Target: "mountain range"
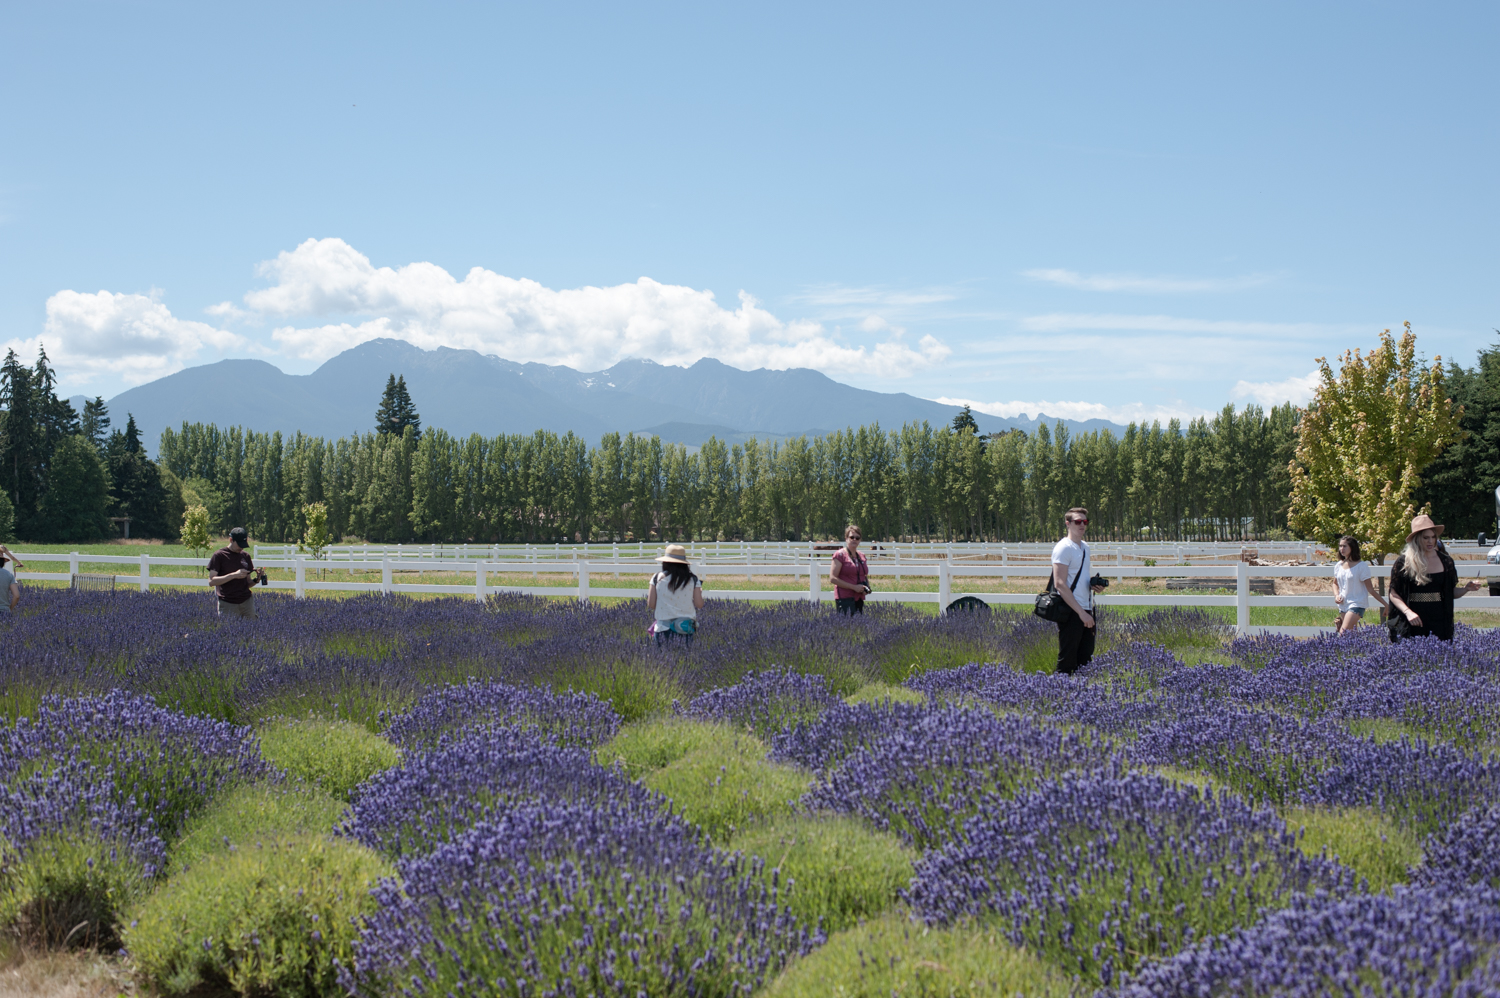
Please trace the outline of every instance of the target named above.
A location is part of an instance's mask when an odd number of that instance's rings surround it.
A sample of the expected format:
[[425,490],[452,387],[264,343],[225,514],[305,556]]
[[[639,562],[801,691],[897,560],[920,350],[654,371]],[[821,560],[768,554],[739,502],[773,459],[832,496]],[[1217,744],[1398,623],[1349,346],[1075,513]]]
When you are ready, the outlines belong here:
[[[235,359],[194,367],[130,389],[107,400],[114,427],[121,427],[131,413],[152,451],[163,429],[188,421],[336,438],[373,429],[375,411],[389,375],[403,376],[424,427],[440,427],[455,435],[571,431],[593,443],[610,431],[658,434],[667,442],[698,446],[712,436],[731,443],[749,438],[780,439],[875,423],[890,429],[923,419],[936,426],[950,423],[960,408],[901,393],[882,393],[850,387],[809,369],[743,371],[708,358],[686,368],[661,365],[649,360],[624,360],[605,370],[586,374],[564,366],[514,362],[468,350],[440,348],[428,351],[399,340],[378,338],[338,354],[309,375],[290,375],[262,360]],[[1001,418],[974,412],[981,433],[1017,428],[1030,432],[1051,418]],[[1124,427],[1103,420],[1063,421],[1073,433],[1102,429],[1123,433]],[[81,412],[83,398],[71,400]]]

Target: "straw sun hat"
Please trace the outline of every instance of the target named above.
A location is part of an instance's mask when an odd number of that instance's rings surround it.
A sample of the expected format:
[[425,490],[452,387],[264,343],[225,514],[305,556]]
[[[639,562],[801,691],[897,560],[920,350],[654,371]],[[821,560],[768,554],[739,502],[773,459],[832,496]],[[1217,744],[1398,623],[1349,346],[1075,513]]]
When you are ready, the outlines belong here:
[[1430,529],[1434,531],[1434,536],[1441,536],[1445,530],[1444,525],[1434,523],[1431,517],[1425,514],[1412,518],[1411,527],[1407,540],[1410,541],[1415,534],[1421,531]]
[[679,544],[668,544],[664,550],[664,554],[653,559],[659,562],[666,563],[689,564],[685,547]]

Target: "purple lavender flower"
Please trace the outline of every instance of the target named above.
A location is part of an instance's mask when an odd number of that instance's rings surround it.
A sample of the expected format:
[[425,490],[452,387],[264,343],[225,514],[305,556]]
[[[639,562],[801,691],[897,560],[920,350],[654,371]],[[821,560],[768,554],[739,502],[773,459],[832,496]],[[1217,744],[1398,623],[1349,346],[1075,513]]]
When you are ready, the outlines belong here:
[[355,995],[378,996],[601,994],[669,996],[747,994],[790,958],[822,942],[822,934],[798,926],[749,860],[709,848],[698,832],[679,820],[646,819],[627,806],[536,803],[516,807],[477,825],[430,854],[403,858],[398,876],[375,889],[380,909],[369,919],[356,945],[352,967],[341,969],[340,982]]
[[815,719],[825,710],[843,703],[826,677],[799,673],[789,670],[769,670],[764,672],[749,672],[736,685],[706,691],[684,705],[674,705],[676,714],[700,720],[724,722],[738,728],[749,728],[763,738],[790,726]]
[[385,735],[398,745],[408,748],[434,744],[446,733],[471,727],[500,725],[531,731],[557,744],[592,747],[607,741],[617,731],[620,719],[611,706],[590,693],[555,693],[543,687],[513,685],[500,682],[475,680],[463,685],[448,685],[425,695],[408,711],[391,718]]

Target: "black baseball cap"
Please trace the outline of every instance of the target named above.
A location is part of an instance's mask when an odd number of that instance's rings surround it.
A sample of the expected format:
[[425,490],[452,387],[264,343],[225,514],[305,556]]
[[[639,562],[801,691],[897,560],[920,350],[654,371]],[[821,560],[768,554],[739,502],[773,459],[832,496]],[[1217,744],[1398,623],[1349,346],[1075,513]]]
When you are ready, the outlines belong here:
[[234,527],[229,532],[229,536],[230,540],[242,547],[246,546],[248,539],[248,531],[242,527]]

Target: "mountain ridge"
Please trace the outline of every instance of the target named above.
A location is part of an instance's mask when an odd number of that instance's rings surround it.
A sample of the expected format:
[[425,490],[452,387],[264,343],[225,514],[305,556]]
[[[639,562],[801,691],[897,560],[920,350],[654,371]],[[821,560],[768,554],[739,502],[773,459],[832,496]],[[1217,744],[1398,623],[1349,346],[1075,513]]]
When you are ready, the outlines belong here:
[[[235,359],[189,368],[120,393],[107,401],[114,426],[121,427],[131,413],[153,453],[162,430],[187,421],[335,438],[373,429],[375,410],[389,374],[403,376],[425,427],[439,427],[455,435],[570,431],[594,444],[605,432],[658,432],[665,442],[700,445],[710,433],[733,443],[753,436],[778,439],[876,423],[891,429],[924,419],[935,426],[948,424],[961,408],[901,393],[885,393],[853,388],[810,369],[744,371],[706,357],[687,369],[644,360],[623,360],[599,372],[581,372],[562,366],[515,362],[469,350],[440,347],[427,351],[400,340],[376,339],[342,352],[308,375],[289,375],[264,360]],[[1033,433],[1039,423],[1057,422],[1045,416],[1004,418],[972,413],[982,433],[1018,428]],[[1074,433],[1104,428],[1118,435],[1125,427],[1098,419],[1061,421]]]

